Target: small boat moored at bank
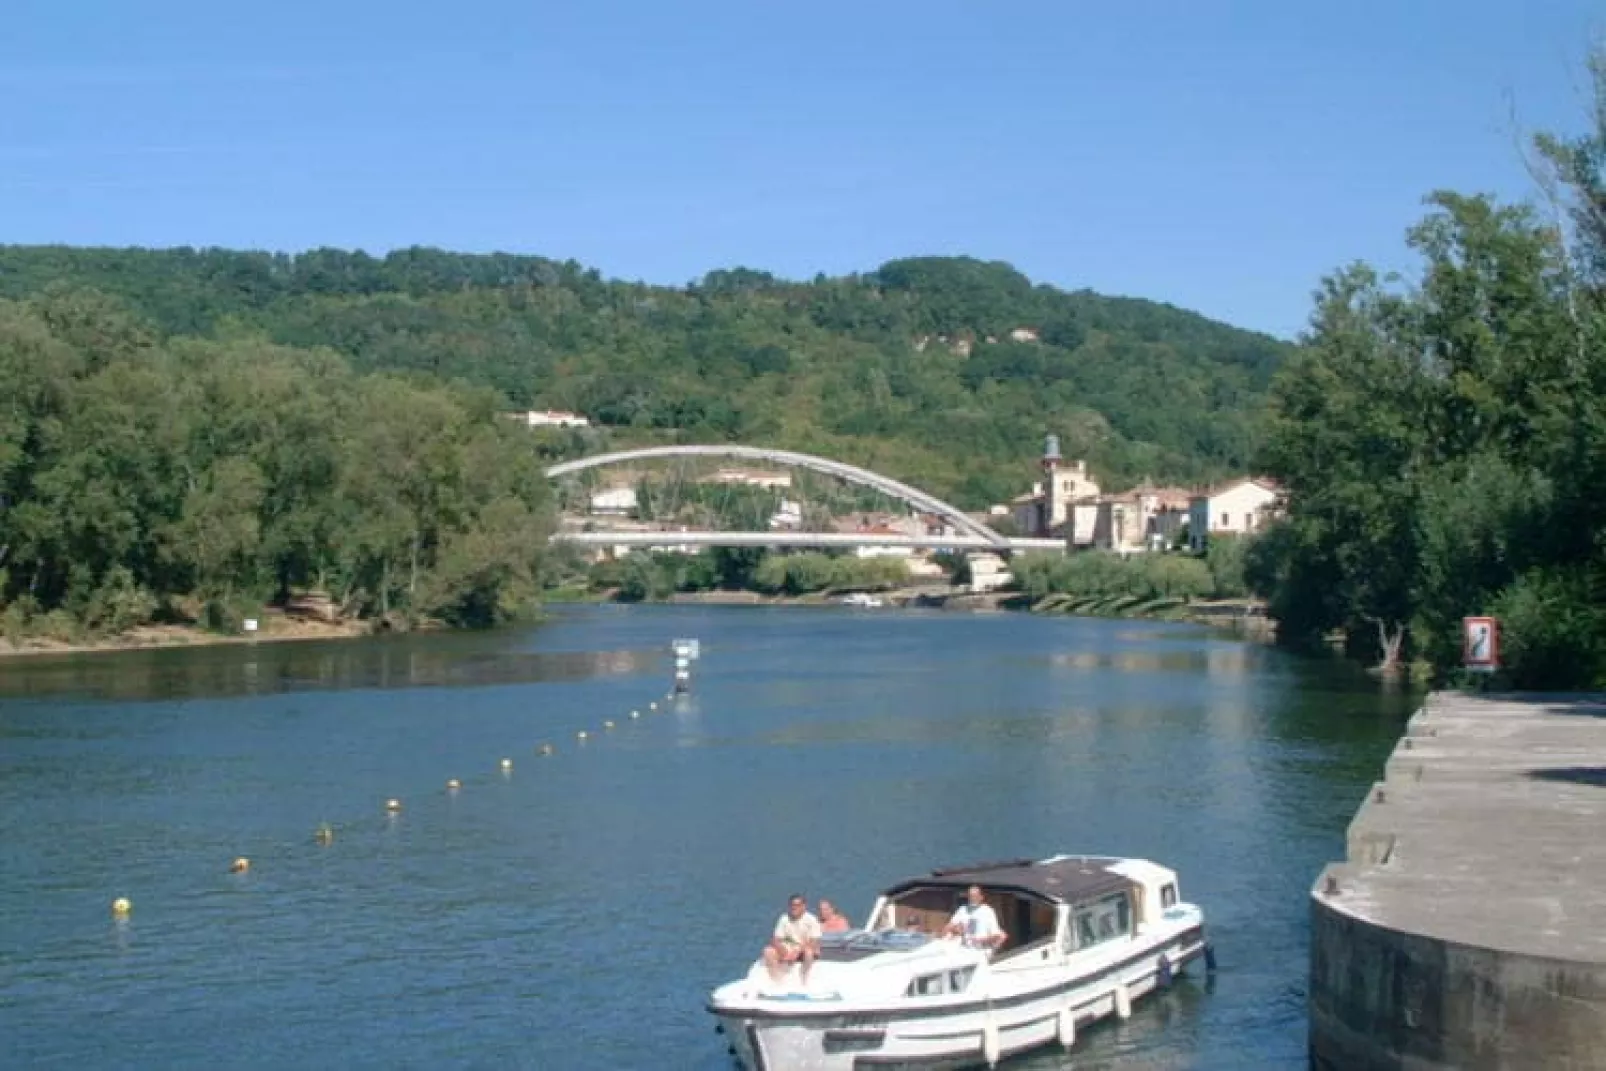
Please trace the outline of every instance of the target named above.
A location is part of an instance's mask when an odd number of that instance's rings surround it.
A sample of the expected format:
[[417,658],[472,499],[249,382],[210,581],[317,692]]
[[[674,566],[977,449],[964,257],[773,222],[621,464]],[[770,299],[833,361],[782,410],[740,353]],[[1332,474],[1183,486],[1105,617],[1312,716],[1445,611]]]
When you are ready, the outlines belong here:
[[[862,1071],[879,1067],[958,1068],[992,1066],[1005,1057],[1054,1043],[1071,1049],[1081,1027],[1112,1015],[1126,1018],[1136,1000],[1165,985],[1200,956],[1212,965],[1200,907],[1181,901],[1176,873],[1147,860],[1062,855],[938,870],[891,886],[878,897],[863,929],[821,935],[818,957],[805,976],[800,964],[788,964],[779,977],[760,959],[744,977],[716,988],[707,1003],[740,1066],[750,1071]],[[1004,933],[996,948],[953,933],[956,913],[974,886]]]

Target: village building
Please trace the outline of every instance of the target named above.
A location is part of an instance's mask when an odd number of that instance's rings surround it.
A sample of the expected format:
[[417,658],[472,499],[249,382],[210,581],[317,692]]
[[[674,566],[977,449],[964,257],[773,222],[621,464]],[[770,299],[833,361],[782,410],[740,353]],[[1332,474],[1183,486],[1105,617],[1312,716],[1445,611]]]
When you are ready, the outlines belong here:
[[1156,487],[1146,482],[1129,491],[1101,496],[1097,503],[1092,545],[1098,549],[1124,554],[1166,550],[1172,547],[1189,521],[1190,493],[1177,487]]
[[1100,488],[1089,472],[1085,461],[1079,460],[1067,465],[1062,463],[1057,435],[1046,436],[1044,453],[1041,463],[1045,478],[1033,484],[1032,491],[1012,499],[1010,514],[1018,531],[1024,536],[1039,538],[1064,538],[1071,547],[1093,545]]
[[1190,548],[1196,552],[1204,551],[1212,535],[1244,536],[1259,531],[1283,512],[1284,490],[1272,480],[1261,478],[1238,478],[1190,497],[1188,526]]

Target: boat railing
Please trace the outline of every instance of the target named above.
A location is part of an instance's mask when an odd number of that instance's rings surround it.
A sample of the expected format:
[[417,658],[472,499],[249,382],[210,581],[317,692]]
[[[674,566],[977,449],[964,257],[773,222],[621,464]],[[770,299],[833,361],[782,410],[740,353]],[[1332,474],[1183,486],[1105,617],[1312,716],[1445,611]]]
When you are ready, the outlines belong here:
[[858,959],[885,952],[910,951],[924,946],[934,939],[928,935],[917,931],[883,929],[871,931],[863,930],[840,931],[822,934],[820,940],[820,959],[841,961]]

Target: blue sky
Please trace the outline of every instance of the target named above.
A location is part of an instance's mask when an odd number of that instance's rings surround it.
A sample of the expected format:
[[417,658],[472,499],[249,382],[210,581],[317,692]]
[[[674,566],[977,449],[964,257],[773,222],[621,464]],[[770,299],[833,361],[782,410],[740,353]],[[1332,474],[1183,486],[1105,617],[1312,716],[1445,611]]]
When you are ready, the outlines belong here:
[[296,250],[325,245],[381,251],[411,244],[572,257],[614,276],[680,284],[715,268],[744,264],[792,277],[870,269],[893,256],[960,253],[1009,261],[1040,282],[1164,300],[1282,336],[1302,329],[1319,276],[1352,259],[1408,269],[1402,234],[1434,187],[1527,196],[1508,99],[1527,128],[1576,129],[1586,113],[1582,59],[1606,12],[1585,0],[1215,1],[940,0],[623,2],[287,0],[251,5],[189,0],[9,0],[0,41],[0,242],[225,246]]

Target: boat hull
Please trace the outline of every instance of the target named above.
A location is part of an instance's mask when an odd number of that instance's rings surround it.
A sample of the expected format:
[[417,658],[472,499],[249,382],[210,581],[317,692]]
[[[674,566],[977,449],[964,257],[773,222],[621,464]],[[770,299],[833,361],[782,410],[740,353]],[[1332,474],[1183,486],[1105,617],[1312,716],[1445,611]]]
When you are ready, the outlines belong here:
[[937,1007],[789,1011],[712,1006],[737,1062],[746,1071],[862,1071],[907,1068],[923,1071],[984,1067],[1006,1057],[1057,1043],[1069,1049],[1083,1028],[1102,1019],[1128,1014],[1133,1004],[1170,981],[1160,963],[1163,954],[1173,975],[1206,951],[1201,928],[1152,944],[1096,972],[997,999]]

